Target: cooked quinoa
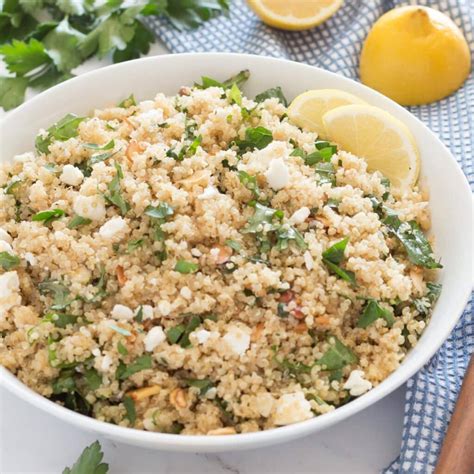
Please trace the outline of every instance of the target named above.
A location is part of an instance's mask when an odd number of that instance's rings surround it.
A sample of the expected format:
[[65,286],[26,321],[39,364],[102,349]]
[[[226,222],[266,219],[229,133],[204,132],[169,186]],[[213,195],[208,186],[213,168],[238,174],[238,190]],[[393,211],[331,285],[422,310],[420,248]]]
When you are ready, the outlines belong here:
[[35,152],[21,154],[0,168],[0,363],[36,392],[78,412],[119,425],[160,432],[190,434],[226,434],[258,431],[302,421],[332,410],[378,385],[399,366],[424,329],[441,286],[433,282],[438,264],[423,233],[430,225],[427,197],[420,189],[395,190],[379,172],[368,172],[365,161],[291,124],[286,115],[286,102],[279,88],[265,92],[253,100],[243,97],[238,85],[245,74],[223,84],[204,78],[203,86],[183,87],[175,97],[160,95],[137,104],[132,96],[120,104],[81,118],[71,115],[37,135]]

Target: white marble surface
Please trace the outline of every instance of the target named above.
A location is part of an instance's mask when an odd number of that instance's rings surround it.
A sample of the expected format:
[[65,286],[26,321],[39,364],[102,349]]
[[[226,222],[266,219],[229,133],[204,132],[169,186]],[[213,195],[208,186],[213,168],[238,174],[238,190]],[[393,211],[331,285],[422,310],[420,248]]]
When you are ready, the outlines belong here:
[[[215,455],[158,452],[115,443],[105,439],[100,439],[105,453],[105,460],[110,466],[110,474],[124,473],[137,474],[152,473],[229,474],[249,474],[352,473],[378,473],[396,457],[400,447],[403,417],[403,400],[406,389],[402,388],[370,408],[327,430],[297,441],[265,449]],[[0,474],[17,473],[61,473],[64,467],[73,463],[84,447],[92,443],[97,438],[92,434],[81,431],[29,406],[0,387]],[[107,64],[107,61],[91,60],[76,70],[77,75]],[[167,51],[159,44],[155,44],[149,54],[162,54]],[[0,108],[0,119],[6,115]]]
[[[256,450],[216,454],[171,453],[137,448],[99,438],[105,452],[105,460],[110,466],[109,473],[143,474],[147,473],[166,474],[275,474],[332,473],[371,474],[380,473],[398,454],[400,445],[403,419],[403,402],[405,389],[401,388],[375,405],[327,430],[289,443]],[[83,448],[97,439],[94,434],[83,432],[17,399],[3,388],[0,389],[0,472],[4,474],[23,473],[38,473],[59,474],[67,466],[71,466]]]

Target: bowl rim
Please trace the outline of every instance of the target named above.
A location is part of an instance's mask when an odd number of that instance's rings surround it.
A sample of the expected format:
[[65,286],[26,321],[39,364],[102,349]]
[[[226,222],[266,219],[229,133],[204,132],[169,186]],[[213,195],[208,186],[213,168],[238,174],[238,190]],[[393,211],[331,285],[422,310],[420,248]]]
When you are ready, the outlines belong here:
[[[434,336],[428,351],[417,355],[417,359],[408,364],[402,364],[379,385],[351,402],[332,411],[305,421],[264,431],[222,436],[194,435],[176,435],[119,426],[83,415],[61,406],[37,393],[24,384],[5,368],[0,365],[0,381],[5,388],[22,399],[42,410],[77,427],[135,445],[169,450],[205,452],[246,449],[274,444],[295,439],[328,427],[360,411],[385,397],[403,384],[427,363],[449,336],[455,325],[459,320],[469,299],[472,288],[468,282],[463,292],[463,298],[453,302],[453,314],[456,313],[444,330]],[[28,100],[0,120],[0,127],[22,113],[30,107],[54,95],[60,90],[82,82],[86,84],[90,79],[103,74],[105,70],[132,69],[139,62],[162,62],[178,60],[195,60],[200,57],[233,58],[238,58],[264,62],[292,63],[292,67],[298,66],[302,71],[317,70],[322,74],[344,80],[369,94],[376,99],[397,108],[402,115],[416,120],[425,134],[430,134],[436,145],[456,166],[460,184],[470,193],[470,187],[466,177],[449,150],[433,132],[420,120],[403,107],[376,91],[352,79],[318,67],[281,58],[239,53],[213,52],[211,53],[186,53],[157,55],[133,60],[100,68],[80,75],[57,85]]]

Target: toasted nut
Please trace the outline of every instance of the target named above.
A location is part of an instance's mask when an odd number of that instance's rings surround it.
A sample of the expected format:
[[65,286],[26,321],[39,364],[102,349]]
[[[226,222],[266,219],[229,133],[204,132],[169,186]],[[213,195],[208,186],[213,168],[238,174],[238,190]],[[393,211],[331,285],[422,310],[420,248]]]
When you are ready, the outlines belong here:
[[251,341],[253,342],[257,341],[260,337],[265,327],[264,323],[260,323],[258,324],[253,329],[251,335]]
[[197,170],[190,176],[186,178],[179,181],[181,183],[186,186],[192,187],[194,185],[199,185],[205,187],[209,184],[210,176],[209,171],[205,170]]
[[124,286],[127,280],[123,267],[121,265],[117,265],[116,270],[116,274],[119,285],[120,286]]
[[230,427],[223,427],[225,428],[220,428],[208,431],[207,434],[208,435],[229,435],[236,434],[236,432],[234,428]]
[[129,144],[126,150],[126,156],[131,160],[133,156],[133,154],[142,152],[144,149],[136,140],[132,139]]
[[290,302],[294,299],[295,295],[294,294],[291,290],[288,290],[280,294],[279,301],[286,304]]
[[187,399],[186,394],[184,390],[180,388],[175,388],[170,394],[169,398],[170,402],[174,407],[178,409],[181,408],[185,408],[187,405]]
[[179,90],[179,95],[182,96],[189,96],[191,93],[191,88],[187,86],[182,86]]
[[315,219],[322,223],[325,227],[331,227],[331,221],[324,215],[318,215]]
[[154,385],[154,386],[145,387],[127,392],[127,395],[131,397],[134,401],[139,401],[150,397],[159,393],[161,389],[158,385]]
[[230,247],[226,246],[216,245],[218,246],[214,246],[211,250],[211,254],[213,257],[216,264],[218,265],[226,263],[232,255],[233,251]]
[[315,322],[319,325],[324,326],[328,326],[330,323],[330,321],[328,317],[326,316],[319,316],[315,318]]
[[307,332],[308,328],[306,324],[303,322],[301,322],[294,328],[295,332],[299,333],[303,333]]

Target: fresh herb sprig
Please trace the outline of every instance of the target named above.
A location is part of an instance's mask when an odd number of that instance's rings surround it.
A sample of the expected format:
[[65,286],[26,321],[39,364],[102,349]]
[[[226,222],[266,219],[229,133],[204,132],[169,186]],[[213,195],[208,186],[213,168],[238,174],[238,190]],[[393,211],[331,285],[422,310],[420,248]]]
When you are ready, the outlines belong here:
[[94,2],[89,0],[67,1],[44,0],[26,1],[5,0],[0,2],[0,52],[9,72],[9,76],[0,76],[0,106],[7,111],[23,103],[27,88],[44,90],[73,76],[73,70],[89,58],[96,56],[100,58],[110,55],[115,63],[136,58],[148,53],[151,45],[154,41],[154,34],[145,26],[146,17],[165,16],[178,29],[193,29],[222,12],[229,11],[229,0],[204,1],[200,0],[143,0],[132,2],[121,0],[109,0],[105,2]]

